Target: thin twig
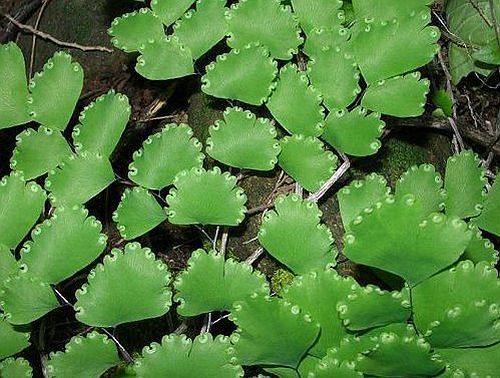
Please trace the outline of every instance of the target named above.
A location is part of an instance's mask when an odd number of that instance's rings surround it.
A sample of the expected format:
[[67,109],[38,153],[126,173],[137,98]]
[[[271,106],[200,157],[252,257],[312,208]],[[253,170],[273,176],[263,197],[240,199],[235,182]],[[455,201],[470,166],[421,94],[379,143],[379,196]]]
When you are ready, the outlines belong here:
[[260,247],[250,255],[245,261],[247,264],[252,265],[264,252],[264,251],[263,247]]
[[318,202],[335,183],[347,172],[350,167],[350,163],[349,159],[345,156],[345,161],[333,174],[318,190],[318,191],[312,194],[307,199],[314,202]]
[[264,211],[274,206],[274,204],[273,203],[269,204],[270,203],[266,204],[265,204],[257,206],[248,210],[247,211],[246,213],[248,216],[256,214]]
[[57,45],[64,47],[78,49],[84,51],[97,51],[113,53],[112,49],[102,46],[89,46],[81,45],[77,43],[70,42],[66,42],[62,41],[47,33],[37,30],[33,27],[29,25],[23,24],[15,19],[15,18],[8,14],[2,15],[7,18],[9,21],[20,29],[33,34],[41,38],[49,41]]
[[202,335],[205,333],[210,332],[211,327],[212,323],[212,314],[210,311],[207,315],[207,319],[205,324],[203,326],[200,331],[200,335]]
[[242,242],[243,245],[246,245],[258,240],[258,236],[256,236],[248,240]]
[[451,126],[458,143],[459,149],[461,151],[465,150],[465,145],[463,140],[461,136],[457,126],[454,118],[452,117],[448,117],[448,120]]
[[165,116],[162,116],[147,118],[135,120],[137,122],[142,122],[140,123],[146,122],[162,120],[173,119],[177,117],[179,115],[169,115]]
[[217,226],[215,232],[215,234],[212,241],[212,248],[215,252],[217,248],[217,242],[220,230],[220,226]]
[[224,256],[226,252],[228,241],[229,232],[227,227],[224,227],[222,236],[221,240],[220,253]]
[[135,361],[125,348],[113,334],[104,328],[100,328],[102,331],[112,339],[119,349],[123,356],[126,360],[127,362],[132,363]]
[[[35,57],[36,41],[36,34],[33,34],[32,39],[29,70],[29,77],[31,78],[33,73],[33,69]],[[43,0],[43,2],[37,17],[34,28],[38,30],[42,15],[46,8],[50,0]]]
[[303,188],[297,181],[295,184],[295,194],[299,195],[302,199],[303,195]]
[[223,320],[228,318],[230,315],[231,314],[226,314],[224,315],[219,317],[219,318],[212,322],[212,325],[214,325]]
[[[112,339],[117,346],[120,351],[125,359],[130,363],[134,362],[133,358],[131,356],[119,341],[114,335],[104,328],[99,327],[100,331],[101,330]],[[57,296],[61,299],[64,304],[69,306],[75,311],[73,304],[72,304],[66,299],[62,293],[60,293],[56,287],[52,287],[53,290]]]

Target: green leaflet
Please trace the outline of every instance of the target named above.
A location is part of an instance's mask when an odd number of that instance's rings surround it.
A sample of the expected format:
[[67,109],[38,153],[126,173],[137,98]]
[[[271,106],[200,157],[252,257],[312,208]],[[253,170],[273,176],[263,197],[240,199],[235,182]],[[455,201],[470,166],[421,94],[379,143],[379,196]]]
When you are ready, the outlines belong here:
[[239,100],[254,105],[260,105],[266,101],[271,91],[275,87],[273,81],[278,71],[277,64],[271,57],[270,59],[268,50],[257,44],[248,44],[241,49],[234,49],[229,53],[217,56],[216,62],[210,63],[206,68],[206,73],[202,78],[202,91],[210,95],[221,98]]
[[28,108],[26,100],[28,95],[25,64],[24,58],[21,49],[13,42],[0,46],[0,129],[23,124],[29,121]]
[[362,372],[362,370],[357,367],[357,363],[361,357],[377,345],[379,338],[382,333],[393,333],[404,336],[415,337],[415,332],[411,324],[395,323],[382,327],[375,328],[359,335],[349,335],[344,337],[337,346],[330,349],[330,355],[334,356],[339,362],[354,366],[357,371]]
[[378,139],[381,135],[385,126],[385,122],[381,120],[379,113],[371,113],[367,114],[367,111],[361,107],[357,107],[351,111],[342,110],[331,112],[327,118],[322,138],[336,149],[352,156],[368,156],[377,153],[382,144]]
[[28,378],[32,377],[32,369],[28,362],[22,358],[13,359],[15,358],[9,358],[0,362],[0,376],[4,378]]
[[453,105],[454,107],[453,101],[449,93],[444,89],[439,89],[433,93],[432,100],[433,103],[436,107],[432,114],[443,118],[452,117],[453,115]]
[[239,362],[244,365],[275,365],[296,368],[302,358],[315,341],[320,330],[319,325],[314,323],[309,315],[303,313],[299,307],[280,299],[254,294],[245,301],[234,303],[230,318],[238,327],[237,331],[231,337]]
[[132,240],[146,233],[154,228],[167,219],[166,213],[147,189],[140,187],[135,187],[132,189],[127,188],[122,195],[121,200],[116,210],[113,214],[113,221],[118,223],[117,227],[122,237],[126,240]]
[[242,108],[234,107],[232,108],[227,108],[224,114],[224,121],[220,120],[216,121],[209,129],[210,135],[206,142],[207,146],[206,150],[209,155],[215,159],[227,165],[235,167],[242,168],[268,171],[273,169],[278,160],[277,157],[280,151],[279,143],[276,139],[276,130],[269,120],[264,118],[257,118],[254,114],[249,111],[244,111]]
[[344,300],[337,303],[337,309],[345,327],[352,331],[359,331],[382,326],[393,323],[404,323],[410,318],[411,310],[409,291],[405,288],[401,291],[394,291],[392,292],[384,291],[373,285],[368,285],[364,287],[353,285],[350,292]]
[[[241,366],[234,364],[232,355],[234,350],[230,345],[228,337],[219,335],[214,339],[211,334],[205,333],[198,336],[193,340],[189,339],[184,335],[171,334],[163,337],[161,343],[153,343],[143,349],[142,357],[135,362],[134,369],[138,378],[161,377],[176,377],[180,374],[184,377],[199,377],[201,371],[205,377],[232,378],[243,377],[243,370]],[[179,369],[183,369],[181,374]]]
[[188,268],[177,277],[174,283],[177,293],[173,299],[181,303],[177,309],[181,316],[193,316],[214,311],[231,310],[233,303],[244,299],[254,293],[269,294],[269,288],[264,275],[257,271],[252,271],[251,266],[243,262],[239,263],[232,259],[224,260],[224,256],[213,251],[207,253],[201,249],[193,252],[188,262]]
[[355,14],[358,19],[372,18],[391,21],[396,18],[405,18],[410,16],[418,11],[425,10],[425,7],[432,4],[434,0],[407,0],[403,1],[395,0],[352,0]]
[[154,13],[159,16],[163,23],[168,26],[176,20],[183,15],[183,14],[196,0],[151,0],[151,7]]
[[131,109],[128,98],[124,95],[111,90],[106,94],[100,96],[83,110],[79,117],[80,124],[75,127],[72,135],[76,151],[86,151],[98,153],[109,158],[117,145],[130,117]]
[[136,71],[145,78],[152,80],[165,80],[177,78],[193,74],[194,73],[193,58],[190,51],[180,43],[177,37],[164,37],[152,40],[149,40],[139,48],[141,54],[137,59],[137,63],[135,67]]
[[[368,83],[373,84],[379,80],[385,79],[411,71],[425,65],[432,60],[438,49],[437,42],[441,34],[437,27],[426,25],[431,21],[430,9],[426,8],[417,12],[413,11],[407,16],[388,21],[377,18],[366,18],[360,23],[356,25],[352,40],[353,53],[364,77]],[[402,55],[401,51],[406,51]]]
[[324,50],[335,48],[337,46],[345,46],[350,35],[350,30],[340,26],[337,27],[327,27],[313,28],[308,34],[303,48],[303,52],[310,57],[312,57]]
[[327,227],[320,223],[322,213],[314,202],[303,200],[297,195],[279,196],[275,202],[275,211],[269,211],[264,215],[261,227],[258,235],[259,241],[270,254],[297,274],[305,274],[312,270],[323,269],[327,263],[333,264],[336,256],[333,246],[333,236]]
[[[78,63],[72,61],[72,57],[68,54],[64,52],[56,52],[53,57],[48,59],[41,72],[36,73],[30,82],[29,87],[31,94],[28,98],[29,109],[31,118],[47,127],[61,131],[65,129],[73,113],[82,90],[84,74],[83,69]],[[54,104],[57,104],[57,111],[54,111]]]
[[479,166],[479,158],[471,151],[465,151],[449,158],[446,166],[445,183],[444,187],[447,193],[447,197],[445,201],[446,214],[465,218],[478,215],[481,211],[485,195],[483,192],[486,180],[484,176],[484,169]]
[[124,251],[114,248],[110,255],[105,256],[103,264],[99,264],[89,274],[87,283],[77,290],[76,295],[77,301],[75,305],[76,317],[82,323],[93,326],[102,327],[114,327],[121,324],[146,319],[158,317],[168,312],[171,304],[171,292],[167,286],[170,280],[170,274],[167,266],[159,260],[155,260],[155,255],[147,248],[141,248],[140,243],[129,243],[124,247]]
[[355,180],[348,186],[343,187],[337,194],[343,224],[346,231],[349,231],[351,223],[364,209],[371,207],[387,198],[391,191],[387,184],[385,177],[372,173],[363,180]]
[[490,266],[495,267],[499,260],[499,253],[495,249],[494,245],[487,238],[483,238],[481,231],[475,226],[470,225],[469,228],[473,231],[473,235],[460,260],[469,260],[476,264],[482,261],[484,261],[490,264]]
[[[473,71],[487,76],[495,67],[487,67],[476,61],[476,58],[484,58],[481,54],[477,56],[478,52],[487,47],[491,41],[496,46],[496,37],[492,19],[492,11],[489,0],[476,0],[472,3],[465,0],[447,0],[445,9],[447,16],[448,26],[452,33],[469,45],[472,45],[473,48],[466,49],[456,46],[452,43],[449,44],[450,48],[449,56],[450,70],[454,84],[458,84],[461,79]],[[493,1],[495,13],[497,20],[500,14],[500,3]]]
[[0,181],[0,243],[9,248],[15,248],[26,235],[42,213],[46,198],[46,194],[40,186],[34,182],[25,183],[22,173],[14,171],[8,176],[4,176]]
[[450,369],[451,373],[455,373],[458,375],[473,377],[471,376],[485,377],[489,376],[493,377],[498,371],[498,356],[500,353],[500,343],[495,343],[497,344],[488,347],[476,348],[461,348],[439,349],[436,351],[439,356],[444,359],[447,363],[451,365]]
[[17,273],[20,267],[10,249],[0,243],[0,289],[3,281],[8,277]]
[[343,4],[342,0],[323,0],[311,2],[308,0],[292,0],[291,2],[295,13],[299,20],[302,30],[308,35],[311,30],[316,27],[328,27],[335,23],[339,24],[344,21],[344,13],[340,10]]
[[60,378],[68,377],[83,378],[99,378],[110,368],[117,365],[121,362],[116,348],[114,343],[105,336],[94,331],[84,337],[80,336],[76,336],[71,338],[70,342],[65,345],[65,350],[62,352],[51,353],[50,358],[47,364],[47,369],[49,377]]
[[342,45],[338,44],[331,48],[326,48],[315,53],[308,64],[308,76],[310,77],[312,85],[314,85],[323,96],[324,102],[326,107],[331,110],[344,108],[350,105],[356,98],[361,91],[359,84],[360,77],[357,65],[351,52],[347,44]]
[[35,275],[43,281],[52,284],[58,283],[71,276],[95,260],[105,250],[107,237],[101,233],[102,227],[100,222],[93,216],[88,217],[88,210],[81,206],[76,206],[72,208],[59,207],[54,211],[53,215],[41,224],[36,226],[31,234],[32,241],[26,241],[21,251],[21,263],[26,265],[29,272]]
[[193,58],[198,59],[208,51],[222,39],[223,39],[227,32],[227,24],[225,16],[226,8],[226,0],[198,0],[196,4],[196,11],[192,10],[188,11],[182,18],[174,24],[174,36],[178,37],[181,43],[187,47],[191,52]]
[[443,210],[446,193],[442,188],[443,182],[439,173],[436,172],[434,166],[428,164],[424,164],[419,166],[412,166],[408,171],[403,174],[396,184],[395,196],[396,200],[401,198],[408,194],[412,194],[422,204],[422,217],[426,217],[431,213]]
[[0,300],[6,320],[13,325],[24,325],[36,320],[59,306],[59,304],[51,287],[46,283],[36,277],[25,271],[21,271],[17,275],[7,278],[3,284],[3,289],[0,289]]
[[108,30],[108,34],[112,36],[111,43],[117,48],[127,52],[134,52],[151,40],[159,40],[165,37],[163,26],[160,19],[157,15],[147,8],[141,8],[140,10],[125,14],[120,17],[113,20],[111,26]]
[[251,43],[260,43],[268,49],[273,58],[287,60],[291,59],[292,55],[297,53],[298,47],[304,41],[301,37],[297,22],[293,15],[290,7],[282,5],[279,0],[241,0],[232,6],[226,14],[229,32],[228,44],[231,48],[240,49]]
[[452,77],[452,81],[454,85],[457,85],[461,79],[467,76],[472,72],[475,72],[484,76],[488,76],[492,71],[492,69],[478,65],[474,60],[472,56],[473,52],[464,48],[459,47],[450,42],[448,50],[448,59],[450,67],[450,73]]
[[355,262],[374,267],[396,274],[405,279],[410,286],[414,286],[457,260],[463,252],[470,241],[471,233],[464,222],[456,217],[447,217],[440,213],[434,213],[422,221],[422,204],[411,194],[396,200],[392,197],[387,197],[384,202],[379,202],[373,207],[364,211],[363,215],[357,217],[351,226],[351,232],[344,235],[345,247],[344,254]]
[[444,369],[444,364],[436,356],[431,354],[431,346],[422,339],[415,335],[402,335],[391,332],[383,332],[378,337],[377,344],[368,351],[363,353],[360,359],[356,363],[356,369],[368,375],[387,377],[401,376],[408,377],[434,376]]
[[317,137],[321,135],[323,131],[324,110],[321,106],[322,98],[315,88],[310,85],[306,74],[299,71],[296,66],[292,64],[288,64],[280,70],[279,77],[276,87],[266,105],[275,119],[290,133],[294,133]]
[[[29,340],[30,338],[30,332],[24,332],[19,328],[12,325],[4,318],[4,316],[0,315],[0,339],[2,342],[0,345],[0,360],[18,353],[26,348],[31,344]],[[0,374],[2,371],[0,367]]]
[[160,189],[172,184],[177,173],[186,169],[188,170],[194,167],[202,167],[204,156],[201,152],[202,145],[193,135],[192,129],[187,124],[167,124],[161,131],[149,137],[145,140],[141,149],[133,154],[133,161],[129,166],[129,178],[133,181],[146,188],[151,189]]
[[456,266],[424,281],[413,289],[413,304],[414,320],[417,327],[433,346],[439,348],[457,348],[486,346],[500,341],[500,331],[498,324],[500,317],[500,282],[497,277],[499,273],[486,262],[480,262],[476,266],[470,261],[463,261]]
[[53,170],[50,171],[48,176],[45,181],[45,189],[50,192],[49,197],[52,204],[56,206],[65,205],[69,206],[83,204],[98,194],[111,184],[115,178],[109,159],[99,154],[83,151],[76,155],[72,155]]
[[345,298],[351,291],[353,286],[358,286],[354,280],[350,277],[342,277],[329,266],[314,272],[310,272],[302,276],[296,277],[292,284],[283,294],[284,298],[311,315],[312,319],[320,325],[321,329],[320,335],[308,353],[321,358],[325,356],[328,349],[334,345],[338,345],[343,337],[347,335],[347,331],[342,322],[336,310],[337,303]]
[[479,62],[484,63],[490,65],[496,65],[496,66],[500,65],[500,48],[496,39],[494,39],[485,46],[480,49],[473,54],[473,58]]
[[189,171],[182,171],[174,179],[174,187],[170,191],[166,198],[168,205],[168,219],[173,224],[206,224],[236,226],[244,220],[246,210],[245,205],[247,198],[242,188],[236,186],[236,177],[232,176],[227,172],[222,173],[219,167],[215,167],[208,171],[202,168],[194,168]]
[[[23,131],[16,136],[16,146],[10,161],[10,165],[13,170],[21,171],[27,180],[39,177],[44,174],[53,169],[72,154],[71,148],[64,137],[59,130],[54,130],[41,126],[36,131],[30,128]],[[43,145],[43,149],[39,148]]]
[[279,156],[279,164],[283,170],[298,182],[303,187],[310,192],[318,190],[323,184],[334,173],[339,158],[331,152],[325,150],[322,142],[318,139],[314,137],[306,137],[300,134],[296,134],[290,137],[286,137],[281,140],[281,153]]
[[429,80],[425,79],[420,80],[420,72],[413,72],[415,73],[394,77],[386,80],[382,80],[368,87],[361,102],[362,106],[373,111],[397,117],[413,117],[423,115],[426,98],[430,85]]
[[500,236],[500,179],[497,177],[492,187],[488,193],[484,202],[483,206],[483,210],[480,216],[473,221],[480,228],[495,235]]
[[329,378],[333,377],[344,378],[355,378],[364,376],[360,373],[355,371],[353,365],[349,364],[345,362],[340,363],[336,357],[334,352],[330,349],[325,357],[320,360],[314,368],[310,370],[307,377],[310,378]]

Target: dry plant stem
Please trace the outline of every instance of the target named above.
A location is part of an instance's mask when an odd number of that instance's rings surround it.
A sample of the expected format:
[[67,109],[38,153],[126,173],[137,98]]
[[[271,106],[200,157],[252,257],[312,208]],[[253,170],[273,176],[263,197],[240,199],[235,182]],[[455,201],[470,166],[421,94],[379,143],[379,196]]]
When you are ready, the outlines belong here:
[[295,183],[295,194],[299,195],[302,199],[303,195],[303,190],[302,186],[298,183]]
[[[96,327],[98,328],[111,338],[116,345],[127,362],[131,363],[135,362],[131,356],[115,336],[110,332],[104,328]],[[74,311],[74,306],[65,298],[63,294],[59,292],[57,288],[53,287],[52,288],[55,293],[65,305],[70,306]]]
[[432,12],[436,18],[443,28],[441,31],[442,35],[446,37],[449,41],[455,44],[460,47],[467,49],[473,47],[469,45],[458,36],[453,33],[447,26],[446,23],[440,15],[436,11],[432,11]]
[[459,131],[454,118],[452,117],[448,117],[448,120],[451,126],[458,143],[459,149],[460,151],[465,150],[465,146],[462,138]]
[[[36,43],[36,34],[33,34],[32,39],[29,70],[29,77],[32,77],[34,64],[35,55]],[[37,17],[34,28],[38,30],[42,15],[46,8],[50,0],[43,0],[43,2]]]
[[9,14],[3,15],[13,24],[22,30],[33,34],[41,38],[49,41],[53,43],[62,47],[77,49],[84,51],[97,51],[113,53],[112,49],[102,46],[89,46],[81,45],[77,43],[69,42],[65,42],[58,39],[47,33],[37,30],[33,26],[23,24],[18,21]]
[[457,119],[456,104],[455,98],[453,94],[452,80],[451,75],[445,63],[442,54],[440,49],[437,55],[440,64],[446,77],[447,91],[450,96],[452,100],[453,108],[452,106],[453,116],[448,118],[448,122],[449,122],[457,141],[458,145],[458,152],[465,150],[465,145],[461,136],[459,130],[455,121]]
[[250,255],[245,261],[247,264],[252,265],[264,252],[264,251],[263,247],[260,247]]
[[181,334],[185,332],[188,328],[186,321],[183,321],[174,331],[173,333],[177,334]]
[[166,120],[173,119],[178,115],[168,115],[166,116],[161,116],[148,118],[137,120],[135,121],[140,122],[148,122],[153,121]]
[[226,227],[224,227],[222,236],[221,240],[220,253],[223,255],[225,255],[227,247],[229,233],[228,232],[228,228]]
[[347,172],[350,167],[350,163],[349,159],[345,156],[345,160],[343,163],[334,173],[318,190],[318,191],[310,195],[307,199],[313,202],[318,202],[335,183]]
[[205,324],[203,326],[200,331],[200,335],[202,335],[205,333],[210,332],[211,327],[212,323],[212,314],[210,311],[207,315],[207,319]]
[[212,248],[215,252],[217,248],[217,242],[220,230],[220,226],[217,226],[215,232],[215,234],[213,238],[212,244]]

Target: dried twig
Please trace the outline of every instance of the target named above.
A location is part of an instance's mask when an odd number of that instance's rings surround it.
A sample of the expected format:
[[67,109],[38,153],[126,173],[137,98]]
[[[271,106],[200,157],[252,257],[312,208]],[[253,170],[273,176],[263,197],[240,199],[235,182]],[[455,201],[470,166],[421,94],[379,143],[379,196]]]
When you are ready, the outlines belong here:
[[334,173],[318,190],[318,191],[312,194],[307,199],[314,202],[318,202],[335,183],[347,172],[350,167],[350,162],[348,158],[344,154],[344,162]]
[[[117,346],[120,351],[125,359],[130,363],[133,363],[134,361],[130,354],[128,352],[114,335],[106,329],[101,327],[99,327],[104,333],[110,337]],[[75,310],[73,304],[67,299],[65,297],[56,287],[53,287],[53,290],[59,299],[60,298],[63,303],[68,306]]]
[[113,53],[112,49],[102,46],[89,46],[81,45],[77,43],[69,42],[62,41],[47,33],[40,31],[29,25],[23,24],[15,19],[15,18],[8,14],[2,15],[7,18],[9,21],[20,29],[33,34],[41,38],[49,41],[57,45],[64,47],[82,50],[83,51],[97,51]]
[[222,237],[221,236],[220,253],[223,255],[225,255],[227,247],[229,234],[228,232],[228,228],[226,227],[224,227]]
[[260,247],[250,255],[245,261],[247,264],[252,265],[264,252],[264,251],[263,247]]
[[[34,62],[35,58],[36,40],[37,35],[33,33],[32,40],[29,69],[29,76],[31,79],[33,72]],[[43,2],[37,17],[34,27],[37,31],[41,20],[41,18],[50,0],[43,0]]]

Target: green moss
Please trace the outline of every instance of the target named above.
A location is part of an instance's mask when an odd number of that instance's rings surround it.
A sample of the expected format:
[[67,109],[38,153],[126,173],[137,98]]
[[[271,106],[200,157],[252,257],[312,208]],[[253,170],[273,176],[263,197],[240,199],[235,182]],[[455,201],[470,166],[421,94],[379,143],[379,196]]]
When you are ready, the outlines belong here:
[[189,99],[188,116],[190,125],[193,130],[195,137],[203,143],[204,143],[209,135],[208,129],[215,121],[223,118],[223,111],[224,109],[219,102],[202,92],[195,92]]
[[271,288],[272,292],[279,294],[280,293],[288,286],[293,282],[294,276],[292,273],[284,269],[279,268],[281,269],[276,270],[276,271],[271,278]]
[[409,136],[401,132],[399,135],[395,134],[392,138],[383,141],[383,146],[375,158],[369,158],[361,159],[354,164],[351,171],[353,179],[362,179],[367,174],[374,172],[381,174],[388,180],[392,187],[402,174],[408,170],[411,166],[427,163],[433,164],[441,171],[445,164],[446,159],[450,154],[449,142],[442,136],[438,134],[423,134],[413,133]]

